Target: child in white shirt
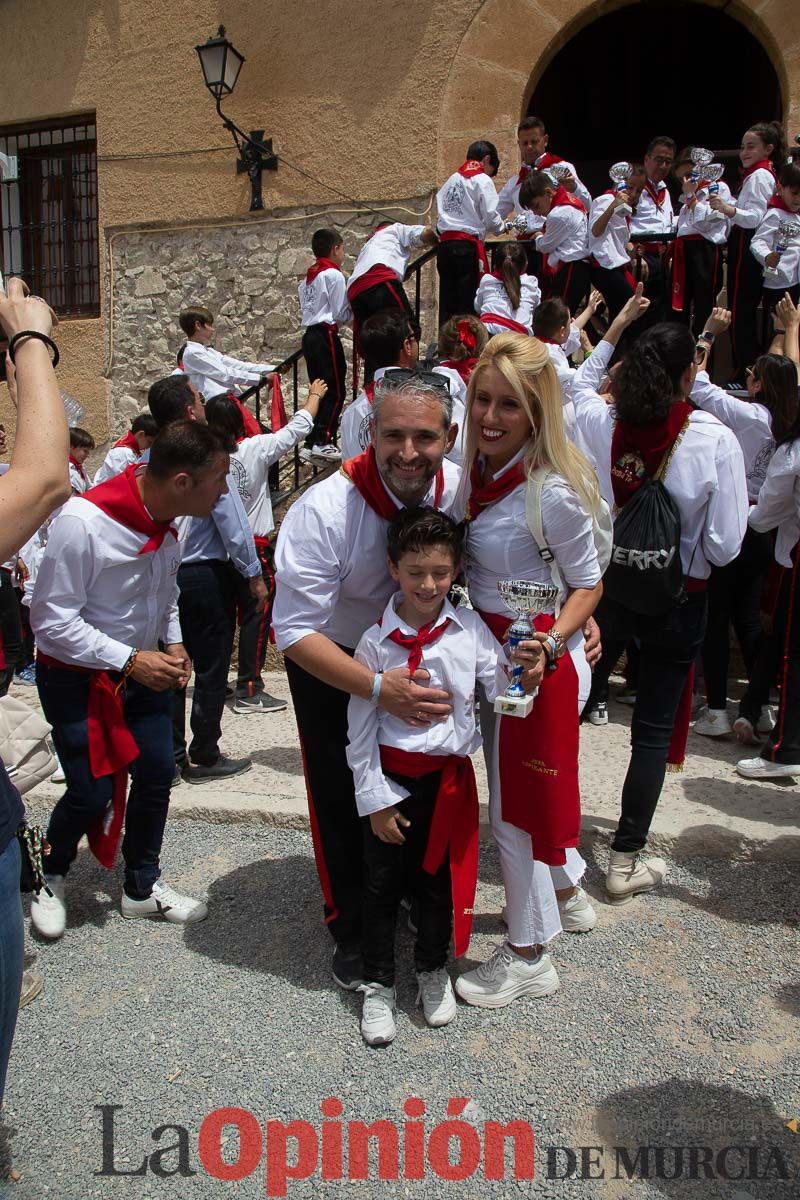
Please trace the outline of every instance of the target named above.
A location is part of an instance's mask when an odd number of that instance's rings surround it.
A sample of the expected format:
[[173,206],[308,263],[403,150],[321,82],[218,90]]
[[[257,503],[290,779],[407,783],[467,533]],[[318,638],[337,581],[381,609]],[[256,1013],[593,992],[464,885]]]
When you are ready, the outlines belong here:
[[497,248],[494,258],[494,271],[482,276],[475,299],[475,310],[491,334],[511,331],[531,335],[533,315],[541,299],[541,293],[536,276],[527,273],[528,258],[523,245],[517,242],[504,242]]
[[179,324],[188,340],[183,348],[181,358],[182,370],[206,400],[222,392],[232,392],[237,395],[242,391],[267,382],[266,377],[276,370],[273,364],[246,362],[221,353],[212,346],[215,332],[213,312],[203,306],[192,306],[179,313]]
[[[766,213],[755,232],[750,247],[752,255],[763,266],[764,302],[771,312],[778,300],[788,291],[796,305],[800,299],[800,237],[795,236],[783,239],[778,231],[781,223],[800,229],[800,167],[792,163],[784,165],[781,170],[775,194],[768,203]],[[780,245],[786,247],[781,251],[775,248]]]

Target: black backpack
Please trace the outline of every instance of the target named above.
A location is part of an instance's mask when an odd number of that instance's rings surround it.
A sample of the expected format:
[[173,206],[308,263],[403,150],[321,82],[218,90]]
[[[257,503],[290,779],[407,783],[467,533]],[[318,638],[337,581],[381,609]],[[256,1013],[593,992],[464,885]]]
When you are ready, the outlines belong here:
[[647,478],[618,512],[614,520],[611,561],[603,577],[604,595],[635,613],[650,616],[664,615],[684,599],[684,576],[680,553],[681,521],[678,508],[663,482],[670,460],[688,424],[687,419],[672,446],[665,455],[655,476]]

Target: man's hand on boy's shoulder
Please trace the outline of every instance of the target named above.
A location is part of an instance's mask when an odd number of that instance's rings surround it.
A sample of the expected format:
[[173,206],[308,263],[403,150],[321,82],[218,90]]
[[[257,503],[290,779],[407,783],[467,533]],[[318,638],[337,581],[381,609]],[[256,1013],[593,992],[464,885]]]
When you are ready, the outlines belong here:
[[373,833],[382,841],[391,844],[404,844],[406,840],[401,830],[410,826],[410,821],[394,806],[370,814],[370,822]]

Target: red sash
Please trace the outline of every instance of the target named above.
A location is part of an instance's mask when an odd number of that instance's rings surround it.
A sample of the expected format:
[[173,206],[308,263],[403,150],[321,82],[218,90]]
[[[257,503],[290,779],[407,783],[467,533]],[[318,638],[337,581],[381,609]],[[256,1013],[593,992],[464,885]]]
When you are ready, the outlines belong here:
[[440,365],[456,371],[466,386],[468,385],[473,370],[477,361],[477,357],[470,357],[463,360],[443,360]]
[[685,242],[690,241],[696,242],[705,240],[701,234],[677,237],[673,245],[672,266],[673,271],[672,284],[672,297],[671,306],[673,311],[682,312],[685,299]]
[[270,430],[274,434],[286,426],[288,422],[279,376],[276,371],[273,375],[270,399]]
[[[344,462],[341,468],[342,472],[349,478],[369,507],[380,517],[388,521],[396,515],[398,508],[385,489],[378,470],[373,446],[369,446],[365,452]],[[444,471],[440,468],[435,478],[434,507],[439,508],[444,490]]]
[[528,336],[530,335],[530,330],[522,324],[500,314],[486,312],[481,314],[480,319],[483,324],[487,325],[491,324],[498,325],[509,331]]
[[131,449],[137,457],[141,457],[141,450],[133,432],[129,430],[124,436],[120,438],[113,444],[113,448],[122,448]]
[[148,535],[148,539],[139,551],[139,555],[157,551],[168,533],[178,540],[177,530],[169,521],[159,522],[154,520],[147,510],[141,498],[136,480],[137,464],[131,464],[117,476],[90,489],[79,498],[94,504],[118,523],[141,534]]
[[310,284],[323,271],[331,269],[341,271],[341,268],[339,264],[325,257],[321,257],[316,259],[314,263],[307,271],[305,280],[306,284]]
[[[578,767],[579,730],[578,713],[578,677],[571,655],[567,651],[555,671],[546,671],[530,714],[525,718],[499,716],[498,762],[503,820],[527,832],[531,836],[533,858],[551,866],[565,865],[566,849],[578,846],[581,818]],[[483,620],[501,643],[512,621],[511,616],[481,612]],[[545,632],[555,624],[552,614],[539,614],[533,622],[536,631]]]
[[122,699],[119,687],[112,680],[108,671],[97,670],[62,662],[38,651],[37,660],[47,666],[89,675],[88,720],[89,765],[92,776],[96,779],[112,775],[112,799],[108,808],[94,820],[86,832],[90,848],[100,863],[110,870],[114,865],[123,830],[127,793],[129,764],[139,756],[140,751],[125,722]]
[[69,456],[69,461],[76,469],[83,480],[88,483],[89,482],[87,474],[83,465],[71,454]]
[[466,953],[469,945],[477,880],[479,841],[479,801],[473,765],[470,757],[448,756],[435,756],[408,752],[383,745],[379,747],[383,770],[411,778],[419,778],[437,771],[442,771],[423,862],[423,870],[435,875],[449,850],[449,859],[454,917],[454,949],[456,958]]
[[248,409],[239,397],[234,392],[228,392],[227,396],[237,407],[242,418],[245,431],[245,438],[257,436],[263,433],[262,429],[255,417]]
[[471,491],[468,499],[467,522],[476,519],[484,509],[499,501],[526,480],[527,474],[523,463],[519,462],[498,476],[489,484],[484,486],[481,482],[482,474],[480,463],[476,459],[471,470]]
[[470,233],[463,231],[448,231],[440,234],[440,242],[461,240],[468,241],[474,244],[479,264],[479,272],[481,275],[489,273],[489,266],[485,248],[483,242],[476,236]]
[[347,295],[350,301],[359,296],[368,289],[381,283],[395,284],[401,281],[397,273],[384,264],[376,264],[348,286]]
[[463,177],[469,179],[485,172],[483,164],[479,161],[475,160],[466,160],[458,169],[457,173]]

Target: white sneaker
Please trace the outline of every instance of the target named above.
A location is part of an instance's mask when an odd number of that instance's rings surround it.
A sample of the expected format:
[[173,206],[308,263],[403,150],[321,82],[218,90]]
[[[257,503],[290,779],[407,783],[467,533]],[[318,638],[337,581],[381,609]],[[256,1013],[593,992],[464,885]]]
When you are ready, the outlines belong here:
[[770,734],[775,727],[776,721],[773,707],[769,705],[765,705],[762,709],[756,728],[758,733],[765,734]]
[[65,782],[65,775],[60,761],[56,755],[56,767],[50,778],[50,782],[57,783],[61,783]]
[[506,1006],[522,995],[541,997],[554,993],[560,986],[558,975],[548,954],[542,951],[536,959],[526,959],[514,952],[507,941],[496,947],[490,958],[476,968],[463,974],[456,980],[455,989],[461,999],[472,1005],[488,1008],[498,1008]]
[[734,721],[733,728],[737,741],[742,745],[756,746],[761,744],[762,740],[757,734],[752,723],[748,718],[740,716]]
[[42,937],[54,940],[63,936],[66,924],[66,908],[64,900],[65,877],[60,875],[45,875],[45,880],[53,895],[49,897],[44,889],[37,895],[33,896],[30,913],[32,925]]
[[663,859],[656,857],[644,860],[637,852],[620,852],[611,850],[606,881],[606,889],[611,903],[618,905],[627,904],[635,895],[651,890],[663,882],[667,872],[667,865]]
[[582,933],[591,931],[597,924],[597,913],[591,904],[584,890],[578,886],[575,894],[563,901],[558,901],[558,905],[562,928],[566,932]]
[[395,1015],[396,1011],[396,997],[395,988],[373,983],[366,983],[360,988],[364,996],[361,1021],[361,1035],[369,1046],[382,1046],[390,1044],[394,1040],[396,1033]]
[[161,916],[169,923],[193,923],[204,919],[207,915],[207,905],[203,902],[181,894],[159,879],[154,883],[150,896],[142,900],[131,899],[123,890],[121,905],[121,915],[127,919],[154,916]]
[[418,989],[417,1003],[421,1003],[426,1022],[430,1027],[440,1027],[449,1023],[456,1015],[457,1007],[451,980],[446,968],[426,972],[417,972]]
[[608,724],[608,717],[607,704],[604,702],[599,702],[588,712],[588,719],[590,723],[596,726],[604,726]]
[[299,449],[299,457],[302,463],[310,463],[312,459],[312,450],[309,448],[304,446]]
[[313,447],[311,451],[311,457],[312,461],[335,462],[340,462],[342,457],[341,453],[338,448],[331,443]]
[[743,759],[736,763],[736,773],[746,778],[755,780],[792,777],[800,775],[800,764],[793,764],[789,765],[770,761],[760,757],[749,759]]
[[733,730],[727,710],[715,710],[704,706],[700,711],[694,725],[694,732],[703,736],[714,737],[721,737],[730,734]]

